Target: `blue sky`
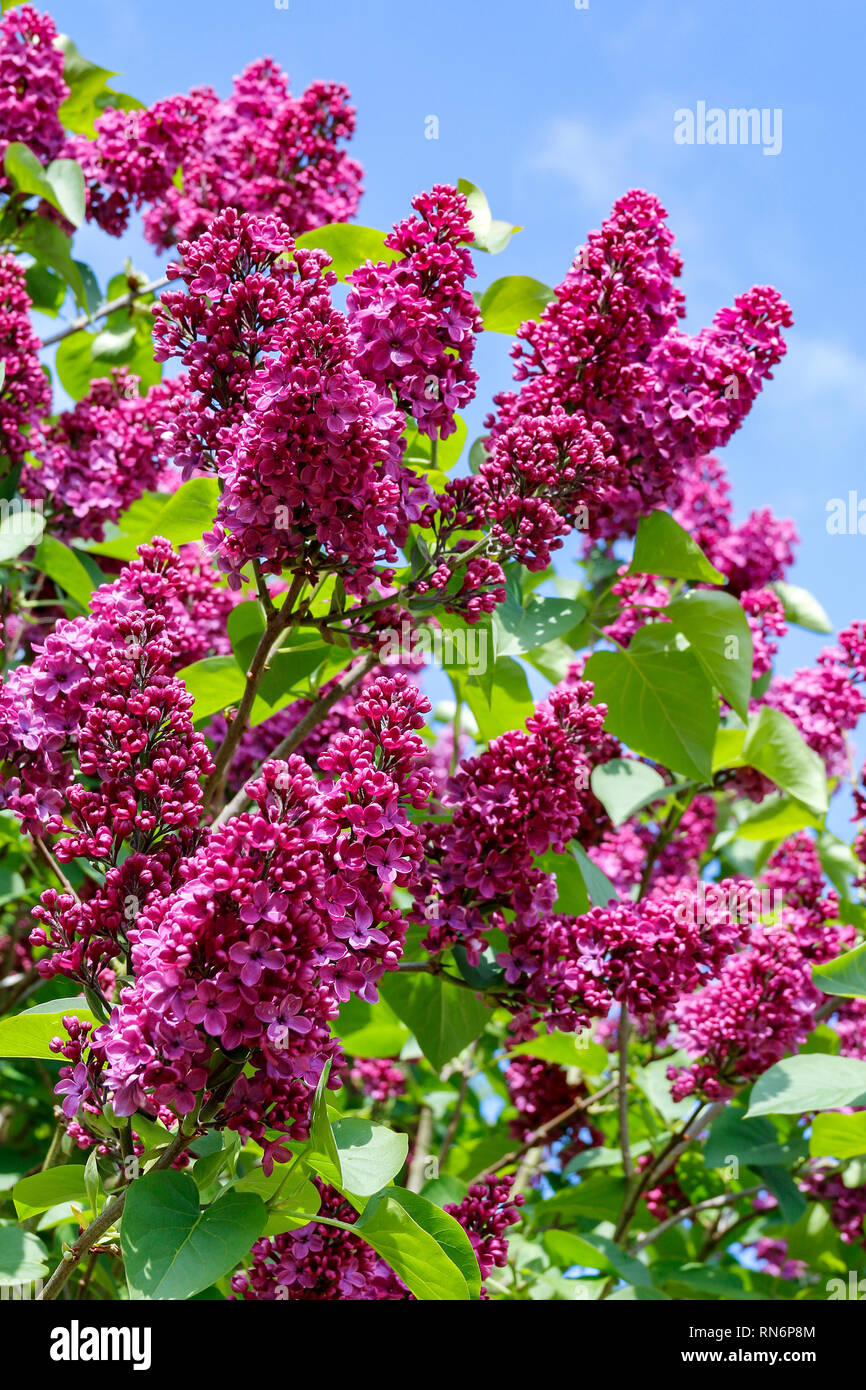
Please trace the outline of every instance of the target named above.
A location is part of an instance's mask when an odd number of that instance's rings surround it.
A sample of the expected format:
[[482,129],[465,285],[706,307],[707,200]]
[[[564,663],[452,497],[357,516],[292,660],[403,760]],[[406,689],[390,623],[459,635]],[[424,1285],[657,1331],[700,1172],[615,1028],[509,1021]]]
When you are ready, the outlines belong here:
[[[434,182],[467,177],[485,189],[494,213],[525,227],[500,257],[481,257],[479,287],[504,274],[527,274],[554,285],[588,230],[599,225],[616,195],[641,185],[662,197],[684,259],[689,328],[695,330],[751,283],[775,283],[795,309],[788,356],[725,453],[738,516],[763,503],[796,521],[802,540],[794,580],[818,594],[837,628],[866,613],[866,536],[827,534],[827,502],[866,487],[862,463],[866,414],[866,290],[861,270],[864,216],[860,105],[865,22],[862,6],[835,0],[818,7],[803,0],[663,0],[593,0],[582,10],[571,0],[439,0],[434,4],[389,0],[291,0],[284,11],[271,0],[55,0],[46,6],[87,57],[124,74],[115,84],[146,101],[207,82],[226,94],[234,74],[259,55],[270,54],[289,72],[295,91],[317,78],[340,80],[349,86],[359,115],[353,151],[367,170],[359,221],[384,228],[406,212],[409,196]],[[769,156],[758,145],[677,145],[673,113],[701,102],[710,107],[780,109],[783,147]],[[469,416],[470,438],[477,435],[489,398],[509,376],[508,342],[491,334],[479,349],[480,399]],[[80,252],[105,275],[121,267],[121,247],[89,231],[79,237]],[[779,665],[784,671],[812,660],[822,640],[795,632],[783,645]],[[146,270],[160,266],[137,236],[129,237],[130,255]],[[438,116],[439,139],[425,139],[425,120]]]

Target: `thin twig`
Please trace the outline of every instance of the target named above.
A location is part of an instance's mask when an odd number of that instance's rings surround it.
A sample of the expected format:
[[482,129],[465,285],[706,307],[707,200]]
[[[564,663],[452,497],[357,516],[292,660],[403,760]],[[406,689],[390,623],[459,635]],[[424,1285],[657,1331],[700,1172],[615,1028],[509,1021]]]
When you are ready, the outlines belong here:
[[441,1171],[456,1136],[468,1090],[476,1044],[472,1043],[467,1049],[463,1064],[458,1093],[448,1126],[439,1151],[438,1162]]
[[495,1161],[474,1178],[478,1183],[488,1176],[518,1161],[552,1131],[564,1124],[574,1116],[589,1108],[616,1088],[619,1080],[613,1080],[592,1094],[574,1103],[536,1129],[521,1146]]
[[[47,1301],[54,1300],[64,1287],[81,1260],[122,1215],[128,1188],[109,1203],[65,1253],[63,1258],[38,1296],[38,1300]],[[192,1141],[195,1136],[181,1131],[148,1171],[162,1170],[171,1166],[176,1159]]]
[[630,1148],[628,1106],[628,1048],[630,1032],[630,1021],[627,1007],[624,1001],[621,1008],[617,1034],[618,1071],[617,1075],[618,1097],[618,1133],[624,1171],[627,1180],[631,1182],[636,1174]]
[[136,289],[130,291],[100,306],[90,314],[83,315],[69,324],[63,329],[43,339],[41,344],[43,348],[54,345],[91,324],[132,303],[139,298],[163,288],[170,283],[167,276],[162,276]]
[[[370,652],[358,662],[323,696],[312,705],[310,709],[294,728],[269,755],[269,760],[285,759],[300,745],[313,728],[317,726],[337,701],[350,691],[378,662],[378,654]],[[214,827],[221,825],[232,817],[241,813],[252,804],[243,786],[220,813],[214,822]]]
[[704,1211],[724,1208],[733,1205],[741,1199],[757,1195],[762,1189],[760,1184],[734,1193],[728,1193],[706,1199],[683,1208],[638,1239],[630,1252],[635,1254],[640,1252],[666,1232],[676,1226],[682,1221]]
[[427,1165],[433,1133],[433,1121],[432,1112],[429,1107],[423,1106],[420,1111],[412,1159],[406,1181],[406,1187],[410,1192],[420,1193],[427,1175]]

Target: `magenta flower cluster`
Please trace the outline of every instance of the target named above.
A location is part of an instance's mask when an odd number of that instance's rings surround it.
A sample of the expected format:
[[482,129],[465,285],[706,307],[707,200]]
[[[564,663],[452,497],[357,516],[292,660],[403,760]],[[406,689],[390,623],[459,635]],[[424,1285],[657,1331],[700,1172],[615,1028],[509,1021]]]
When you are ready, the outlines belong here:
[[126,229],[131,208],[145,209],[143,222],[145,237],[160,250],[199,236],[226,207],[259,215],[272,213],[297,234],[330,222],[344,222],[355,213],[361,193],[361,168],[342,148],[354,131],[354,113],[343,85],[317,81],[298,97],[291,94],[287,75],[269,58],[250,64],[236,80],[231,95],[223,101],[208,87],[160,101],[146,110],[109,109],[96,120],[96,141],[71,136],[66,151],[81,162],[89,185],[88,215],[110,234],[119,235]]
[[25,143],[42,163],[47,163],[60,155],[64,141],[64,131],[57,111],[70,92],[63,78],[64,59],[62,51],[55,45],[56,29],[52,19],[26,4],[6,10],[0,23],[0,191],[8,191],[8,181],[3,171],[3,157],[9,144],[15,142]]
[[619,470],[587,469],[584,500],[590,514],[589,529],[594,537],[613,537],[634,532],[639,517],[654,506],[671,506],[683,488],[682,474],[694,460],[727,442],[747,414],[758,392],[785,350],[781,331],[792,323],[790,310],[773,288],[759,286],[738,297],[733,307],[720,309],[711,325],[692,338],[675,327],[684,310],[683,296],[673,283],[682,270],[662,206],[651,195],[634,189],[618,200],[601,230],[592,234],[539,321],[523,324],[514,353],[520,389],[496,397],[497,415],[491,416],[489,445],[497,449],[519,418],[547,419],[557,405],[589,426],[603,424],[610,434]]
[[0,252],[0,360],[4,369],[0,389],[0,469],[3,473],[22,462],[27,452],[39,441],[41,416],[48,410],[50,392],[38,358],[39,341],[31,327],[29,319],[30,302],[22,270],[10,255]]
[[223,1122],[261,1141],[266,1125],[303,1136],[309,1113],[309,1087],[315,1084],[327,1059],[342,1060],[338,1042],[330,1036],[330,1022],[352,993],[375,1003],[380,975],[399,961],[406,927],[402,915],[391,904],[392,885],[407,885],[417,871],[422,851],[420,833],[408,819],[407,808],[423,806],[430,794],[429,775],[421,764],[424,745],[417,733],[428,703],[404,676],[380,677],[357,703],[363,728],[338,735],[318,760],[325,778],[319,783],[301,757],[266,764],[249,790],[258,808],[216,827],[197,851],[178,865],[179,887],[171,896],[149,899],[129,935],[135,984],[124,990],[110,1022],[94,1036],[108,1061],[106,1080],[117,1114],[131,1114],[152,1099],[185,1114],[208,1077],[208,1063],[216,1045],[226,1056],[240,1050],[249,1063],[224,1099]]
[[449,436],[455,428],[454,413],[473,398],[478,377],[471,365],[481,317],[465,281],[475,275],[467,243],[473,241],[466,198],[449,185],[437,185],[412,199],[412,207],[418,215],[397,223],[384,242],[398,257],[392,265],[368,263],[351,273],[347,311],[355,340],[357,365],[364,376],[384,393],[391,391],[397,404],[415,419],[418,429],[432,438]]

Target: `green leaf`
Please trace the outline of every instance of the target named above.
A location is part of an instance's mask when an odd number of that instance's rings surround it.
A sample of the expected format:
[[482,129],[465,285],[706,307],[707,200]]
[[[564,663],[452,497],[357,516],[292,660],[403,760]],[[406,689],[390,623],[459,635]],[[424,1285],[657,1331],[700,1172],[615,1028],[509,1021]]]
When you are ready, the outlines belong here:
[[356,1116],[348,1116],[333,1123],[333,1132],[342,1172],[342,1187],[359,1196],[370,1196],[391,1182],[401,1171],[405,1163],[408,1150],[408,1136]]
[[493,618],[497,636],[496,647],[497,657],[514,656],[532,651],[574,629],[585,615],[586,611],[580,604],[566,599],[540,597],[532,594],[525,608],[505,602],[495,611]]
[[617,890],[600,868],[593,862],[579,844],[573,842],[571,848],[587,889],[590,902],[595,906],[604,906],[618,897]]
[[820,966],[813,966],[812,975],[813,983],[826,994],[850,997],[866,997],[866,942],[852,950]]
[[712,755],[719,718],[718,699],[692,651],[654,649],[652,628],[643,628],[625,651],[595,653],[586,664],[585,678],[594,684],[594,700],[608,705],[605,728],[620,737],[630,749],[670,769],[707,782],[712,778]]
[[628,574],[650,574],[716,584],[725,584],[725,577],[710,562],[702,550],[687,532],[666,511],[654,510],[639,520],[633,556]]
[[704,1153],[705,1166],[710,1169],[721,1168],[735,1159],[742,1165],[767,1167],[789,1165],[807,1152],[802,1139],[790,1144],[781,1144],[775,1126],[766,1118],[747,1118],[745,1106],[733,1102],[712,1122]]
[[840,1160],[866,1155],[866,1111],[852,1114],[829,1113],[816,1115],[812,1123],[809,1144],[809,1152],[812,1157],[830,1156]]
[[27,145],[20,142],[11,142],[6,148],[3,161],[6,174],[16,192],[26,196],[36,196],[46,201],[76,227],[84,220],[84,182],[81,167],[73,159],[57,159],[45,168]]
[[774,581],[768,586],[776,592],[782,603],[787,621],[810,630],[821,633],[831,633],[834,629],[824,609],[815,597],[807,589],[781,581]]
[[845,1106],[866,1104],[866,1062],[823,1054],[800,1054],[777,1063],[759,1077],[752,1092],[748,1116],[771,1114],[801,1114],[808,1111],[834,1109]]
[[62,278],[49,269],[38,264],[32,264],[25,272],[26,289],[34,310],[52,317],[56,317],[66,297],[67,287]]
[[[282,648],[277,652],[272,654],[259,682],[257,695],[270,709],[261,713],[266,717],[295,697],[292,693],[303,694],[302,683],[326,660],[333,648],[321,642],[311,644],[303,643]],[[251,725],[255,726],[260,720],[254,715],[251,719]]]
[[732,834],[741,839],[749,841],[772,841],[784,838],[802,828],[819,828],[823,818],[814,816],[802,803],[781,794],[769,795],[732,830]]
[[382,998],[374,1006],[353,995],[342,1007],[331,1031],[340,1039],[347,1055],[364,1058],[397,1056],[405,1043],[411,1035],[408,1028],[397,1018],[393,1011]]
[[753,668],[753,640],[746,616],[739,602],[732,594],[703,591],[694,591],[670,603],[663,612],[677,630],[686,637],[695,656],[714,687],[744,721],[748,720]]
[[375,263],[383,262],[390,264],[402,258],[400,253],[385,246],[385,234],[377,229],[353,224],[338,223],[325,225],[299,235],[295,240],[296,247],[324,249],[331,258],[331,267],[341,281],[345,281],[348,275],[369,260]]
[[523,229],[500,219],[492,218],[488,201],[482,190],[468,180],[459,178],[457,188],[466,198],[471,214],[470,227],[474,237],[473,246],[488,253],[497,254],[506,248],[512,235]]
[[332,1065],[328,1059],[319,1079],[312,1102],[310,1125],[310,1137],[304,1160],[329,1183],[341,1190],[344,1186],[340,1155],[328,1115],[326,1099],[328,1079]]
[[[267,1237],[303,1227],[321,1208],[321,1196],[314,1184],[304,1177],[304,1169],[299,1166],[291,1176],[280,1192],[280,1199],[275,1206],[270,1206],[268,1219],[264,1232]],[[300,1216],[293,1215],[289,1211],[304,1213]]]
[[425,1055],[437,1073],[480,1034],[489,1018],[489,1008],[476,993],[426,972],[390,972],[383,977],[379,986],[380,992],[397,1015],[412,1031]]
[[523,726],[527,717],[534,713],[534,703],[524,668],[510,656],[497,659],[485,675],[461,677],[459,683],[461,692],[475,717],[482,738],[488,743],[503,733]]
[[35,1235],[14,1226],[0,1227],[0,1286],[27,1285],[42,1279],[48,1272],[48,1254],[41,1240]]
[[20,508],[14,503],[0,522],[0,564],[13,559],[39,541],[44,531],[45,519],[41,512],[34,510],[27,502]]
[[545,1247],[557,1263],[564,1266],[577,1264],[614,1272],[633,1286],[649,1286],[651,1282],[650,1270],[638,1260],[624,1252],[613,1240],[596,1233],[587,1233],[581,1236],[568,1232],[550,1230],[545,1235]]
[[257,600],[248,600],[234,606],[227,617],[227,632],[235,658],[242,671],[246,674],[256,649],[265,631],[265,620],[261,605]]
[[573,853],[556,854],[549,852],[537,858],[536,864],[544,873],[551,873],[555,876],[557,888],[557,898],[554,905],[555,911],[571,916],[577,916],[587,911],[590,905],[590,901],[585,880],[576,858]]
[[87,1201],[87,1194],[84,1166],[64,1164],[22,1179],[12,1188],[12,1196],[19,1220],[24,1221],[61,1203],[76,1202],[83,1207]]
[[41,216],[30,217],[15,232],[16,244],[20,250],[33,256],[36,261],[58,273],[71,289],[79,306],[83,309],[87,309],[87,298],[84,281],[78,264],[72,260],[69,240],[59,225]]
[[70,335],[62,340],[58,347],[55,359],[55,368],[63,388],[73,400],[80,401],[87,393],[94,376],[92,369],[92,347],[95,340],[95,336],[82,330]]
[[188,1299],[229,1273],[243,1259],[264,1228],[268,1213],[260,1197],[254,1194],[229,1191],[206,1209],[200,1209],[197,1185],[189,1175],[173,1171],[153,1171],[135,1180],[128,1189],[121,1228],[121,1243],[130,1297],[141,1300]]
[[645,763],[632,759],[616,758],[595,767],[592,772],[590,782],[593,793],[601,802],[615,826],[621,825],[651,801],[665,797],[670,794],[670,790],[662,777],[656,770]]
[[138,545],[149,542],[156,536],[163,536],[176,547],[199,539],[212,526],[219,497],[219,483],[214,477],[196,477],[181,485],[175,493],[166,498],[162,494],[146,493],[121,516],[117,524],[121,535],[115,539],[87,546],[89,553],[100,554],[122,559],[135,559]]
[[820,756],[807,745],[794,723],[787,715],[769,706],[763,706],[756,721],[750,723],[742,753],[744,762],[764,774],[782,790],[801,802],[817,816],[822,816],[828,809],[828,793],[825,768]]
[[539,319],[546,305],[556,298],[555,292],[545,284],[527,276],[508,276],[495,281],[483,294],[480,305],[485,330],[502,333],[512,337],[516,335],[524,322]]
[[33,560],[34,568],[45,574],[84,608],[88,608],[94,585],[90,574],[76,552],[52,536],[44,536],[39,545]]
[[63,79],[70,90],[57,115],[66,129],[93,139],[96,133],[95,121],[109,106],[121,110],[142,109],[143,103],[123,93],[116,92],[107,87],[107,79],[116,74],[85,59],[68,36],[60,34],[55,42],[64,54]]
[[192,716],[197,723],[241,701],[247,681],[233,656],[217,656],[203,659],[180,670],[178,674],[195,700]]
[[85,215],[85,190],[83,173],[80,165],[74,160],[67,157],[51,161],[46,170],[46,180],[52,192],[52,201],[70,223],[77,228],[83,223]]
[[49,1044],[54,1037],[67,1038],[62,1022],[63,1016],[72,1016],[95,1025],[98,1021],[83,998],[53,999],[16,1015],[0,1018],[0,1056],[56,1059],[56,1054],[50,1050]]
[[[390,1188],[371,1198],[352,1230],[376,1250],[420,1301],[469,1301],[481,1289],[477,1262],[466,1234],[454,1219],[423,1197],[402,1189]],[[473,1288],[466,1277],[474,1264]]]
[[554,1032],[540,1035],[511,1049],[511,1055],[526,1055],[552,1062],[564,1067],[575,1067],[590,1075],[600,1075],[609,1064],[610,1056],[605,1048],[592,1041],[588,1032],[577,1034]]

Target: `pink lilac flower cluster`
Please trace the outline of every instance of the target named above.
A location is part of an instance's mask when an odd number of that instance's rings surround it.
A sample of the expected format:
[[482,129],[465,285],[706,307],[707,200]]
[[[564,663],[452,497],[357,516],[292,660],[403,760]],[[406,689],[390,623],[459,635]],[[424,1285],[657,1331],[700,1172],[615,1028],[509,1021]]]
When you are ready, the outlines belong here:
[[[245,1301],[378,1301],[383,1297],[382,1286],[395,1277],[369,1244],[351,1233],[313,1221],[307,1225],[287,1233],[261,1239],[252,1246],[250,1270],[233,1274],[231,1281],[233,1295]],[[334,1190],[315,1179],[321,1198],[320,1215],[330,1220],[339,1220],[351,1226],[357,1219],[357,1212]]]
[[[382,1259],[358,1235],[314,1222],[297,1230],[258,1241],[252,1248],[250,1269],[231,1276],[232,1295],[247,1301],[414,1301],[406,1286]],[[462,1202],[444,1207],[466,1231],[479,1263],[482,1279],[507,1262],[507,1229],[518,1221],[522,1195],[510,1196],[511,1180],[491,1178],[472,1185]],[[316,1179],[321,1198],[320,1215],[352,1225],[357,1221],[357,1213],[339,1194]]]
[[[510,1134],[522,1144],[530,1140],[544,1127],[544,1145],[559,1145],[557,1156],[562,1164],[586,1149],[604,1143],[604,1135],[582,1114],[569,1116],[565,1113],[577,1103],[588,1099],[589,1093],[584,1081],[571,1082],[565,1068],[529,1056],[517,1055],[512,1058],[504,1075],[510,1099],[517,1111],[516,1117],[509,1122]],[[558,1124],[549,1123],[564,1115]]]
[[184,393],[181,382],[162,382],[140,396],[138,378],[120,367],[109,378],[93,381],[86,395],[45,429],[43,439],[33,451],[35,458],[22,472],[21,490],[24,497],[43,500],[53,534],[68,544],[73,539],[103,541],[106,522],[115,522],[146,490],[160,490],[173,481],[171,475],[166,476],[160,440],[164,417],[170,414]]
[[21,463],[27,452],[35,446],[39,438],[40,418],[50,407],[50,390],[38,358],[39,341],[31,327],[29,317],[31,302],[26,291],[24,273],[11,255],[0,252],[0,361],[5,371],[0,385],[0,474]]
[[427,485],[402,464],[402,417],[389,397],[358,371],[348,320],[331,303],[330,290],[337,281],[324,252],[296,250],[287,229],[272,219],[257,219],[228,210],[194,244],[183,243],[183,263],[172,272],[186,279],[188,291],[165,294],[154,327],[159,359],[179,356],[189,369],[192,403],[177,415],[167,448],[174,460],[188,468],[213,461],[223,486],[211,544],[232,587],[240,587],[240,569],[256,558],[268,574],[302,559],[312,545],[319,553],[318,566],[340,572],[348,592],[365,595],[376,577],[387,583],[389,571],[375,573],[379,561],[394,562],[410,523],[433,498]]
[[518,979],[517,965],[529,976],[528,997],[542,1001],[541,989],[549,996],[549,1006],[562,1018],[606,1018],[615,1002],[625,1005],[634,1018],[664,1022],[682,996],[695,988],[706,976],[715,976],[744,936],[751,912],[750,883],[731,881],[723,886],[725,902],[736,901],[743,910],[701,913],[697,889],[682,887],[675,896],[653,896],[637,902],[618,902],[594,907],[579,917],[555,916],[543,923],[533,939],[527,938],[521,955],[506,972],[506,978]]
[[655,610],[663,609],[672,597],[667,586],[655,576],[643,574],[628,575],[628,565],[622,564],[618,571],[619,577],[610,589],[610,595],[621,600],[619,610],[614,621],[603,628],[606,637],[621,646],[627,646],[634,634],[649,621],[655,620]]
[[773,658],[778,650],[778,643],[773,639],[786,635],[787,625],[783,604],[774,589],[746,589],[740,596],[740,601],[746,616],[753,642],[753,681],[757,681],[772,670]]
[[622,482],[622,471],[612,452],[613,439],[601,422],[589,423],[582,414],[573,414],[554,401],[545,415],[519,414],[490,438],[488,450],[474,482],[472,496],[478,517],[490,527],[492,537],[501,550],[534,572],[548,567],[552,552],[562,547],[563,539],[575,528],[586,531],[591,513]]
[[521,1193],[512,1194],[512,1178],[499,1178],[492,1175],[470,1185],[466,1196],[459,1203],[447,1204],[444,1209],[458,1221],[469,1237],[479,1265],[482,1281],[486,1280],[495,1268],[504,1268],[507,1263],[508,1243],[505,1232],[519,1221],[519,1209],[526,1201]]
[[678,1042],[696,1059],[689,1067],[667,1069],[675,1101],[697,1092],[712,1100],[727,1097],[738,1080],[755,1079],[786,1054],[804,1044],[814,1025],[815,1010],[822,997],[811,983],[811,964],[790,932],[757,927],[751,934],[747,948],[731,956],[723,965],[717,977],[696,993],[683,998],[675,1009]]
[[805,1261],[788,1257],[788,1241],[761,1237],[754,1245],[745,1247],[754,1251],[755,1256],[760,1263],[762,1271],[771,1276],[788,1280],[796,1280],[806,1273],[808,1266]]
[[598,844],[588,848],[589,856],[612,882],[621,896],[628,896],[641,881],[648,860],[652,866],[647,885],[647,890],[676,894],[682,880],[693,885],[700,876],[700,865],[714,838],[718,811],[712,795],[701,795],[694,798],[668,841],[657,848],[657,841],[664,838],[660,824],[652,819],[643,824],[635,817],[616,827],[608,827]]
[[151,1097],[186,1114],[194,1093],[204,1085],[215,1046],[228,1054],[241,1047],[250,1062],[225,1099],[220,1121],[261,1141],[266,1125],[304,1137],[311,1092],[328,1058],[341,1062],[339,1043],[329,1033],[340,1004],[354,994],[375,1003],[379,976],[398,962],[407,925],[390,901],[392,885],[408,885],[421,859],[421,835],[408,819],[407,808],[427,803],[430,778],[421,764],[424,746],[417,732],[429,703],[402,675],[379,678],[358,702],[363,728],[337,735],[318,761],[326,777],[319,783],[301,757],[269,762],[248,789],[258,808],[215,828],[195,854],[178,865],[180,885],[168,898],[150,899],[129,934],[135,983],[121,993],[121,1003],[94,1039],[109,1061],[105,1080],[118,1114],[131,1114]]
[[347,277],[350,288],[346,309],[356,346],[356,363],[363,375],[384,393],[391,392],[398,405],[415,419],[418,429],[432,438],[449,436],[456,428],[454,414],[473,399],[478,378],[471,364],[482,317],[465,282],[475,274],[467,244],[473,240],[468,206],[464,195],[448,185],[436,185],[411,200],[415,215],[397,223],[384,244],[399,257],[393,264],[367,262]]
[[592,233],[539,321],[523,324],[514,350],[521,389],[497,396],[498,414],[489,420],[491,446],[521,417],[547,417],[556,405],[607,427],[621,468],[594,507],[592,535],[611,538],[634,532],[639,517],[652,507],[674,503],[682,487],[681,474],[695,459],[726,443],[741,423],[785,349],[781,331],[792,322],[790,309],[772,287],[756,287],[737,298],[733,307],[720,309],[711,325],[692,338],[675,327],[684,310],[683,296],[673,285],[682,268],[662,206],[650,194],[634,189],[619,199],[599,232]]
[[853,946],[855,931],[838,920],[838,895],[826,889],[815,843],[803,832],[784,842],[769,858],[763,878],[776,897],[775,922],[753,926],[744,949],[726,959],[715,977],[696,993],[682,999],[675,1010],[679,1041],[697,1060],[686,1069],[669,1069],[675,1099],[699,1091],[711,1099],[725,1097],[736,1079],[751,1080],[804,1042],[814,1027],[816,1010],[826,998],[812,985],[811,964],[826,962]]
[[799,1189],[810,1199],[829,1203],[830,1215],[833,1223],[839,1231],[841,1241],[847,1245],[858,1244],[866,1249],[866,1236],[864,1232],[864,1218],[866,1214],[866,1185],[847,1187],[842,1174],[819,1172],[804,1176],[798,1180]]
[[347,1073],[350,1084],[374,1101],[381,1104],[405,1094],[407,1089],[407,1080],[405,1070],[397,1063],[397,1058],[366,1058],[356,1057],[352,1059]]
[[[650,1214],[661,1223],[689,1204],[688,1198],[676,1177],[676,1165],[641,1195]],[[652,1153],[646,1153],[638,1156],[635,1162],[636,1169],[640,1174],[655,1162],[656,1156]]]
[[835,890],[827,889],[815,841],[803,831],[783,842],[771,855],[763,872],[763,878],[768,887],[783,898],[781,921],[793,934],[802,952],[817,964],[823,964],[849,949],[854,943],[855,933],[853,928],[839,921],[839,898]]
[[291,94],[287,75],[269,58],[250,64],[235,81],[232,94],[222,102],[211,88],[199,88],[158,102],[148,110],[108,110],[96,120],[96,140],[70,136],[66,151],[82,163],[89,188],[88,215],[110,234],[120,235],[127,226],[131,207],[145,208],[144,234],[160,250],[200,234],[225,207],[260,215],[272,213],[297,234],[327,223],[346,221],[356,212],[361,192],[361,168],[341,147],[354,133],[354,113],[343,85],[317,81],[298,97]]
[[[427,865],[414,891],[429,926],[425,946],[435,953],[459,941],[476,961],[483,948],[486,926],[505,925],[513,952],[522,960],[541,918],[549,913],[554,880],[533,865],[534,856],[550,849],[561,853],[575,835],[590,844],[607,816],[588,786],[592,767],[616,755],[619,744],[602,730],[606,707],[591,705],[592,686],[585,682],[575,682],[554,691],[527,722],[526,731],[511,731],[493,740],[485,752],[460,764],[443,797],[452,814],[449,822],[427,826]],[[512,909],[515,917],[506,924],[499,921],[504,908]],[[522,966],[511,963],[520,975]]]
[[776,676],[761,701],[791,717],[807,744],[823,759],[828,778],[844,778],[851,773],[851,755],[846,737],[866,711],[866,689],[860,669],[866,647],[866,639],[859,630],[862,625],[856,625],[840,634],[838,647],[826,647],[819,653],[816,666],[797,670],[790,676]]
[[[3,788],[3,803],[18,816],[24,829],[38,836],[65,833],[63,810],[71,808],[73,829],[57,846],[60,857],[83,853],[112,863],[122,841],[131,836],[134,848],[149,851],[166,826],[196,828],[200,806],[199,775],[211,767],[204,739],[193,733],[190,717],[192,699],[173,673],[180,663],[177,636],[183,634],[185,567],[165,539],[155,538],[112,584],[104,584],[92,595],[90,616],[57,622],[52,633],[34,648],[33,664],[17,666],[9,675],[0,693],[0,752],[14,767]],[[70,755],[77,753],[81,778],[76,782]],[[94,774],[101,780],[96,790],[88,784]]]
[[63,78],[64,59],[62,51],[55,45],[57,32],[52,18],[25,4],[8,10],[0,22],[0,191],[8,191],[8,181],[3,172],[3,157],[10,142],[23,142],[44,165],[60,155],[64,139],[64,131],[57,111],[70,92]]
[[684,470],[682,495],[674,514],[675,519],[691,534],[713,563],[727,578],[727,587],[737,595],[751,589],[764,589],[771,581],[784,579],[794,560],[794,548],[798,539],[793,522],[775,517],[768,508],[753,511],[744,522],[734,526],[729,483],[724,465],[714,456],[701,456]]

